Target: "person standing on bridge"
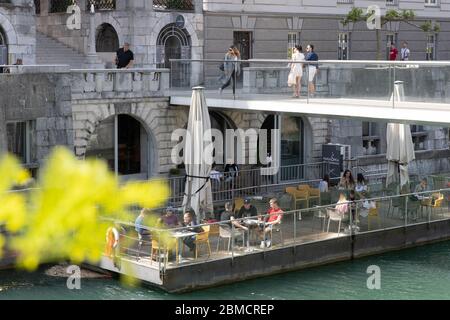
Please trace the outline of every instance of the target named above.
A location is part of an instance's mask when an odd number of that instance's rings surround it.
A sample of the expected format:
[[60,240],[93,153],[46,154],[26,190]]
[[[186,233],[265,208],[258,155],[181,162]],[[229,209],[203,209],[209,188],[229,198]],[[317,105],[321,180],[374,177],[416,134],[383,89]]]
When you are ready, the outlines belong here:
[[410,49],[408,48],[408,44],[405,40],[403,43],[403,47],[401,49],[401,60],[404,61],[408,61],[409,59],[410,53]]
[[[310,63],[308,66],[308,89],[310,96],[314,96],[316,90],[315,88],[314,81],[316,74],[318,71],[318,64],[316,63]],[[319,60],[318,56],[314,51],[314,45],[310,44],[306,47],[307,53],[305,59],[307,61],[317,61]]]
[[395,61],[397,59],[398,51],[393,42],[391,42],[391,45],[389,55],[389,60],[391,61]]
[[293,61],[290,65],[291,68],[288,81],[289,86],[293,85],[294,92],[293,94],[293,98],[299,98],[301,91],[301,80],[303,72],[303,63],[299,63],[299,61],[304,61],[305,57],[302,51],[303,51],[302,46],[296,45],[293,50],[292,61]]
[[240,67],[239,62],[237,62],[240,58],[240,53],[238,49],[234,46],[230,46],[224,58],[224,63],[219,68],[224,72],[218,80],[223,84],[219,89],[219,94],[221,94],[224,89],[230,85],[232,80],[233,86],[232,84],[233,95],[235,95],[236,83],[236,77],[240,77]]
[[124,48],[121,48],[116,52],[115,63],[118,69],[128,69],[133,67],[134,63],[134,56],[133,52],[128,48],[130,48],[130,44],[126,42],[123,47]]

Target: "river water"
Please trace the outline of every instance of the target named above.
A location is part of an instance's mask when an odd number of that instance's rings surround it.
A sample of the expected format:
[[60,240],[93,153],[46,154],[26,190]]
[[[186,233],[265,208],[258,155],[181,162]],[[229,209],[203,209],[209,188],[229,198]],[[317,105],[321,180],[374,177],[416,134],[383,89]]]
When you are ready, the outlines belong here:
[[[450,299],[450,242],[439,243],[360,259],[273,276],[261,278],[185,294],[169,294],[157,289],[145,287],[127,287],[116,279],[81,279],[81,290],[68,290],[66,284],[66,279],[45,275],[45,268],[33,273],[9,270],[0,272],[0,299],[229,299],[338,299]],[[381,289],[370,290],[367,286],[367,268],[374,265],[381,268]]]

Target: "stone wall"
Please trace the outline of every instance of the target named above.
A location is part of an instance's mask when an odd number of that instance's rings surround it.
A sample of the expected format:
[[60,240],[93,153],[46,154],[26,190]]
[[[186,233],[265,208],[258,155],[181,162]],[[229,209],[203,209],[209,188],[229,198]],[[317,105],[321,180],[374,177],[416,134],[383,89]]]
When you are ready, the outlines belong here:
[[38,73],[40,74],[2,75],[0,78],[0,91],[9,93],[0,95],[0,114],[5,115],[1,122],[0,131],[0,136],[3,147],[6,140],[5,123],[10,122],[35,120],[36,152],[37,161],[42,162],[48,155],[52,147],[59,145],[67,146],[69,149],[73,149],[73,131],[70,86],[70,78],[67,74],[47,73]]
[[17,59],[23,59],[24,64],[35,64],[35,49],[36,43],[35,36],[36,28],[34,11],[34,7],[29,5],[27,1],[23,0],[12,1],[13,4],[0,4],[0,29],[2,29],[6,37],[8,48],[8,64],[14,64]]
[[[174,23],[177,16],[182,15],[185,20],[185,27],[191,38],[191,57],[200,60],[203,56],[203,15],[194,11],[181,13],[158,11],[154,11],[150,1],[116,1],[116,10],[97,11],[94,19],[97,30],[104,23],[112,24],[118,35],[120,46],[125,42],[130,42],[131,48],[135,55],[135,65],[142,67],[155,66],[156,58],[156,46],[159,33],[167,24]],[[86,0],[77,1],[82,11],[82,25],[81,30],[67,30],[66,21],[69,15],[65,13],[49,13],[46,7],[46,1],[42,1],[41,13],[37,18],[37,29],[41,32],[84,54],[88,53],[90,21],[89,15],[86,11]],[[113,57],[106,58],[102,55],[106,62],[111,62]]]

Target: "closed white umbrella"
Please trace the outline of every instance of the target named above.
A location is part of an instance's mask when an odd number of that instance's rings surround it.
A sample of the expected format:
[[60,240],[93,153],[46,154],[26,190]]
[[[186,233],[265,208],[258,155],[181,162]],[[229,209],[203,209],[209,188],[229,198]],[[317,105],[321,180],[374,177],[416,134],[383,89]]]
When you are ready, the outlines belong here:
[[387,148],[386,157],[389,162],[388,165],[388,172],[386,184],[388,185],[394,182],[400,182],[400,188],[404,185],[409,182],[408,168],[408,164],[415,159],[415,155],[410,126],[405,124],[389,123],[387,127]]
[[187,129],[188,135],[186,141],[184,159],[187,177],[186,181],[184,201],[183,202],[185,208],[191,208],[195,211],[197,218],[197,223],[201,223],[204,218],[205,209],[212,212],[213,208],[211,186],[209,178],[212,164],[212,153],[213,149],[210,146],[212,142],[211,131],[211,125],[203,87],[194,87],[192,95]]
[[[388,161],[388,172],[386,182],[387,187],[390,183],[396,183],[400,182],[400,189],[409,182],[408,165],[411,162],[415,159],[414,145],[412,139],[410,125],[394,123],[389,123],[387,126],[387,146],[386,157]],[[397,80],[395,84],[396,95],[399,102],[404,100],[403,82]]]

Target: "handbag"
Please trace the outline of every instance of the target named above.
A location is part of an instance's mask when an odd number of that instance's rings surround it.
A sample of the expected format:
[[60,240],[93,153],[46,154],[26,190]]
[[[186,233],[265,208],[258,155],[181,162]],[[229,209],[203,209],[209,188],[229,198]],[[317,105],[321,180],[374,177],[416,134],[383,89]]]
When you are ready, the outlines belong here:
[[222,71],[224,71],[224,63],[222,63],[221,65],[220,63],[219,69]]
[[292,85],[296,85],[296,81],[295,77],[296,78],[293,72],[291,71],[288,76],[288,80],[287,82],[289,87],[294,86]]

